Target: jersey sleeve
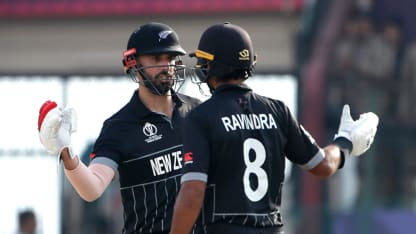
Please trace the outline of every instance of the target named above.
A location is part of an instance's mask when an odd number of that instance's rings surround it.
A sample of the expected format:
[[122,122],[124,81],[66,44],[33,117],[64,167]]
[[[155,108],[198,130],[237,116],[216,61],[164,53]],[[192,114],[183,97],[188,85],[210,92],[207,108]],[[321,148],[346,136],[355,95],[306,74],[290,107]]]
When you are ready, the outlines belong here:
[[209,164],[210,146],[210,140],[208,135],[207,126],[205,126],[206,121],[205,119],[205,123],[202,117],[192,112],[186,117],[182,135],[183,143],[183,160],[184,164],[182,168],[183,176],[182,174],[181,183],[186,181],[195,180],[207,182],[208,176]]
[[91,160],[91,164],[97,163],[104,164],[116,170],[117,170],[118,164],[120,163],[121,159],[120,153],[118,149],[120,148],[120,137],[123,134],[116,129],[111,123],[105,122],[102,128],[99,136],[94,144],[93,151],[90,156]]
[[324,159],[325,155],[323,151],[319,146],[314,139],[298,122],[287,107],[285,107],[286,111],[287,123],[287,144],[285,150],[286,155],[289,160],[296,164],[300,165],[304,169],[308,170],[315,167]]

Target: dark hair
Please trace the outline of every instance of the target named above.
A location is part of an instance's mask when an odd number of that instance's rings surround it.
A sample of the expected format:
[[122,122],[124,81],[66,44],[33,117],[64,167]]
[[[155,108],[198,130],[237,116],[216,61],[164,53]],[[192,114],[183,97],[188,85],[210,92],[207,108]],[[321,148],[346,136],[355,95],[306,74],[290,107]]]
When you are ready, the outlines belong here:
[[27,209],[29,210],[26,210],[19,212],[18,217],[19,226],[23,225],[26,222],[31,219],[34,219],[35,218],[35,214],[33,210]]
[[249,70],[245,69],[236,69],[232,71],[232,72],[224,74],[219,75],[216,77],[218,81],[224,81],[233,79],[235,80],[242,79],[240,80],[245,80],[251,76],[251,74]]

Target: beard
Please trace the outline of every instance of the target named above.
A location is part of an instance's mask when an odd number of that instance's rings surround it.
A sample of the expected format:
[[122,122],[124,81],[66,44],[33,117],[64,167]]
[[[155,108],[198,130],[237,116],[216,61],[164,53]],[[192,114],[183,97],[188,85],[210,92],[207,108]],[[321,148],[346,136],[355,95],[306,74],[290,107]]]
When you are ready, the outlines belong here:
[[166,95],[172,88],[174,84],[174,80],[170,74],[166,71],[162,71],[156,75],[152,78],[150,78],[147,74],[146,77],[149,77],[144,81],[144,85],[153,93],[159,95]]

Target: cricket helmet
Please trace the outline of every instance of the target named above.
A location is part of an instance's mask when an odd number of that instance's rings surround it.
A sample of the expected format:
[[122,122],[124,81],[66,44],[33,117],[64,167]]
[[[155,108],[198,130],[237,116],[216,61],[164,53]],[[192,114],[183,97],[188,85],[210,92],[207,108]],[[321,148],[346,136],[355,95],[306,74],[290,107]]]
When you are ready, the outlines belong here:
[[[253,45],[250,36],[244,29],[239,26],[227,22],[220,24],[215,24],[204,31],[200,39],[197,50],[189,56],[197,58],[196,73],[200,82],[206,82],[207,78],[211,76],[215,76],[219,78],[232,74],[235,71],[246,71],[245,79],[252,75],[256,61]],[[209,69],[207,69],[207,64],[209,64]]]
[[127,45],[127,50],[123,52],[123,63],[126,72],[135,82],[139,82],[137,75],[138,72],[143,78],[143,83],[153,92],[162,95],[172,87],[164,87],[160,89],[156,87],[155,83],[148,78],[145,71],[148,67],[144,67],[137,63],[136,57],[143,55],[149,55],[168,54],[178,56],[178,58],[174,66],[175,70],[175,77],[171,79],[174,80],[178,90],[183,83],[185,76],[185,67],[179,57],[186,54],[186,51],[181,47],[177,33],[169,26],[162,23],[152,22],[143,25],[134,30],[130,36]]

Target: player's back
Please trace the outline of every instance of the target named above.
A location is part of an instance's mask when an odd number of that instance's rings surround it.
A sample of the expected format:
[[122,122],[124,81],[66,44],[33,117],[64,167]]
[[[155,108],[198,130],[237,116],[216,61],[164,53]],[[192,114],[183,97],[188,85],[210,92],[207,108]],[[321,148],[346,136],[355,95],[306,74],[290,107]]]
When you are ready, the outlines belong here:
[[279,209],[282,183],[284,178],[284,148],[286,143],[285,130],[285,109],[282,103],[256,94],[245,86],[226,85],[220,87],[209,100],[197,107],[195,111],[197,115],[203,116],[208,123],[209,156],[209,168],[206,198],[203,212],[207,222],[220,223],[231,223],[250,226],[260,227],[281,226]]

